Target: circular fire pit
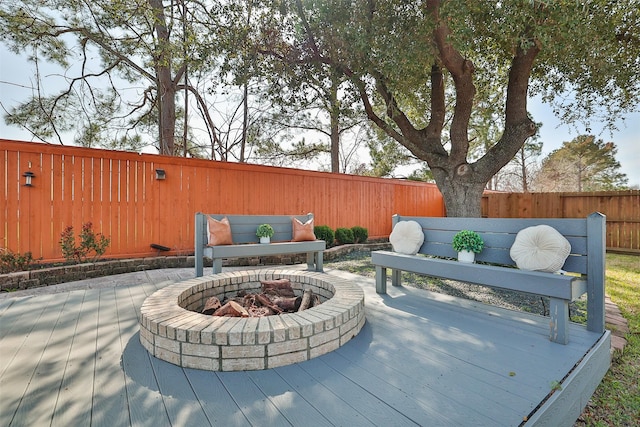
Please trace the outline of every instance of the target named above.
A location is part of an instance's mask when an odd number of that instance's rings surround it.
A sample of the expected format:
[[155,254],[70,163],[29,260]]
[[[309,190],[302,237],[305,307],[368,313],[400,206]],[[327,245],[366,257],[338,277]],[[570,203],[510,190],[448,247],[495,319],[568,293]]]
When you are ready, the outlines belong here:
[[[358,334],[365,322],[364,309],[364,293],[360,287],[346,280],[323,273],[303,271],[281,270],[253,270],[221,273],[192,279],[178,283],[157,291],[146,299],[141,307],[140,326],[140,342],[153,356],[179,366],[213,371],[261,370],[301,362],[335,350]],[[209,297],[216,296],[221,299],[242,290],[253,292],[260,289],[260,280],[289,279],[295,290],[301,292],[308,287],[321,298],[322,304],[300,312],[262,317],[216,317],[199,313]]]

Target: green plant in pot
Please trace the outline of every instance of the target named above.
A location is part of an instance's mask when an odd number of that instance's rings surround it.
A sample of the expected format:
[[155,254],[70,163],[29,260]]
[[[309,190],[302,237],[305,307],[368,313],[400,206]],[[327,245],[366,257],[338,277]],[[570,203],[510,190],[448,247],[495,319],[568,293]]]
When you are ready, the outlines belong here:
[[468,230],[460,230],[453,238],[452,245],[454,250],[458,252],[458,260],[461,262],[473,263],[475,258],[475,254],[481,252],[484,247],[484,242],[480,235],[476,232]]
[[268,224],[263,224],[259,225],[256,232],[256,236],[260,238],[260,243],[270,243],[270,239],[274,234],[274,230],[272,226]]

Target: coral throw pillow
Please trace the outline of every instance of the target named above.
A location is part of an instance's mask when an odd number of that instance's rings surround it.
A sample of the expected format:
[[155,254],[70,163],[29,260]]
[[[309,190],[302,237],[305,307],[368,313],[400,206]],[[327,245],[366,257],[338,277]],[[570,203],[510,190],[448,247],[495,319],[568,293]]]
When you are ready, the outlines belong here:
[[570,243],[564,236],[551,226],[545,225],[537,225],[520,230],[516,236],[515,240],[510,250],[510,256],[515,261],[518,268],[526,270],[532,270],[550,272],[555,272],[561,269],[570,253],[571,249]]
[[421,225],[415,221],[399,221],[395,226],[389,238],[389,240],[392,245],[394,251],[400,253],[414,255],[418,252],[424,241],[424,234]]
[[211,217],[207,217],[208,235],[208,246],[229,245],[233,244],[231,230],[229,221],[227,217],[225,217],[219,221]]
[[292,218],[292,241],[296,242],[299,241],[312,241],[317,239],[314,233],[314,222],[313,218],[304,223],[304,224],[296,218]]

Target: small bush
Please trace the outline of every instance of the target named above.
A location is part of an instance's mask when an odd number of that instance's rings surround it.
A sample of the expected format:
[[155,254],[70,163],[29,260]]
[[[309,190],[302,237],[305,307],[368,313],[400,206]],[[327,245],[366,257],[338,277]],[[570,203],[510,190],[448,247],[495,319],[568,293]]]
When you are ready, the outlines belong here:
[[18,271],[23,271],[28,270],[30,265],[33,261],[32,252],[26,252],[23,254],[15,253],[8,249],[0,248],[0,274],[4,274],[13,272]]
[[368,237],[368,231],[365,227],[355,226],[351,228],[354,238],[354,243],[364,243],[367,241]]
[[325,225],[314,226],[314,233],[317,239],[322,240],[326,242],[327,247],[331,247],[334,243],[335,236],[333,230],[329,226]]
[[353,231],[349,228],[337,228],[335,232],[335,238],[338,244],[350,244],[354,243],[354,236]]
[[94,262],[103,255],[110,243],[110,239],[99,233],[94,233],[91,221],[82,225],[82,230],[80,234],[80,242],[77,246],[72,226],[68,226],[61,234],[59,243],[61,247],[63,255],[67,261],[84,262]]

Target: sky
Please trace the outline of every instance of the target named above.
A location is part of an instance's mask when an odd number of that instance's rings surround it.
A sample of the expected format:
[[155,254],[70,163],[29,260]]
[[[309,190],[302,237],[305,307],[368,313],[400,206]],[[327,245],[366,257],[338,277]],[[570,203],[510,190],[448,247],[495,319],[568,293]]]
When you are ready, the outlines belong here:
[[[603,130],[603,123],[591,123],[591,133],[605,142],[613,142],[618,149],[616,158],[621,165],[621,172],[627,175],[629,187],[640,188],[640,111],[629,115],[617,122],[618,130],[612,133],[608,130]],[[4,116],[3,108],[7,109],[28,98],[31,93],[33,74],[33,67],[24,57],[16,55],[8,51],[4,46],[0,44],[0,116]],[[579,135],[588,133],[583,129],[575,129],[562,123],[553,115],[551,107],[533,98],[529,103],[529,110],[535,121],[543,123],[539,140],[543,142],[543,156],[560,147],[563,142],[572,140]],[[29,141],[34,139],[29,132],[18,127],[5,125],[4,118],[0,118],[0,138]]]

